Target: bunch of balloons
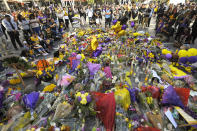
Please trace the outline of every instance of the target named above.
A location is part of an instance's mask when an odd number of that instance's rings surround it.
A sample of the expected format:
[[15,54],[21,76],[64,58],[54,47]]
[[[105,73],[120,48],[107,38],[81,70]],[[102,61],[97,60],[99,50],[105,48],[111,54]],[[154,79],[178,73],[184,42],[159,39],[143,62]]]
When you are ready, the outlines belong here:
[[195,48],[190,48],[187,52],[188,56],[188,60],[190,63],[194,63],[197,62],[197,49]]
[[[187,63],[190,64],[197,62],[197,49],[195,48],[191,48],[187,50],[183,49],[178,51],[179,61],[180,63],[185,64]],[[172,52],[167,49],[162,49],[162,54],[166,56],[165,57],[168,59],[171,59],[172,57]]]
[[113,26],[110,28],[114,30],[114,34],[118,36],[119,37],[120,37],[126,34],[126,31],[125,31],[127,27],[127,25],[122,25],[121,26],[120,21],[114,20],[113,22]]
[[172,57],[172,52],[166,49],[162,49],[162,54],[166,56],[165,57],[168,59],[171,59]]

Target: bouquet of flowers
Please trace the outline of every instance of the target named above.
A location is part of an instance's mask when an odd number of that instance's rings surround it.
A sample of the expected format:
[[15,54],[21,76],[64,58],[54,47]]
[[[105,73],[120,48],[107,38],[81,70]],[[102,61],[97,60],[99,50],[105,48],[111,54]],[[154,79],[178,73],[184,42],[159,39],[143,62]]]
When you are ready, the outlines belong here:
[[78,102],[83,105],[85,105],[91,102],[91,98],[90,94],[86,92],[86,93],[83,91],[79,92],[76,92],[78,93],[74,96],[76,97]]

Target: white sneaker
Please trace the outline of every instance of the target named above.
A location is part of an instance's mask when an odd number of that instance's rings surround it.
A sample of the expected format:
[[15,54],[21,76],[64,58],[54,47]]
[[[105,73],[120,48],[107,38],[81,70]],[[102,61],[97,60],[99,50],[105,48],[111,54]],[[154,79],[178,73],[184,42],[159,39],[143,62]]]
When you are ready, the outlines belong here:
[[47,53],[42,54],[45,56],[46,56],[49,54]]

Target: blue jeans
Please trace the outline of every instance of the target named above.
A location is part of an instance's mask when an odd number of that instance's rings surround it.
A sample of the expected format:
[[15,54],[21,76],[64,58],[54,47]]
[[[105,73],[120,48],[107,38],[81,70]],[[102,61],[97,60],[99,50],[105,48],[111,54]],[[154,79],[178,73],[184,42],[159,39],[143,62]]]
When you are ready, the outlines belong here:
[[39,36],[41,34],[41,30],[40,27],[34,27],[36,28],[32,28],[33,32],[37,33]]

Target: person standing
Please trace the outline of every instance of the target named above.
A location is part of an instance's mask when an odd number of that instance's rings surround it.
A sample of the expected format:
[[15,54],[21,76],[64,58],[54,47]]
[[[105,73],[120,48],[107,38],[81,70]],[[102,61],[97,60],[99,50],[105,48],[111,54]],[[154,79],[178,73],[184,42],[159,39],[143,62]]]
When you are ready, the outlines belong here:
[[6,33],[6,29],[3,25],[1,20],[1,25],[0,26],[6,38],[7,41],[8,37]]
[[68,30],[69,28],[69,22],[68,11],[65,7],[64,10],[64,17],[65,25],[65,29]]
[[33,32],[36,32],[39,36],[41,33],[40,24],[39,23],[39,19],[35,18],[35,17],[32,13],[30,16],[30,27],[32,28]]
[[108,24],[110,28],[111,24],[111,20],[112,16],[111,18],[112,13],[111,15],[111,9],[110,11],[109,7],[107,7],[105,13],[105,26],[106,28]]
[[69,6],[68,15],[69,19],[72,26],[73,21],[74,13],[73,9],[70,7]]
[[5,36],[4,37],[4,33],[0,25],[0,45],[1,47],[0,49],[1,53],[4,49],[4,51],[8,49]]
[[59,23],[64,23],[63,19],[64,15],[64,12],[60,9],[58,10],[57,11],[57,15]]
[[82,7],[80,10],[80,17],[82,18],[82,22],[83,24],[81,25],[85,25],[86,23],[86,9],[85,8],[87,7]]
[[154,13],[154,9],[152,5],[149,5],[148,11],[149,15],[148,22],[147,26],[149,27],[150,26],[150,22],[153,14]]
[[87,10],[87,12],[89,20],[89,25],[91,25],[91,23],[93,15],[93,10],[90,6]]
[[138,11],[139,11],[138,14],[138,18],[139,22],[137,23],[142,24],[143,18],[143,13],[145,9],[144,9],[142,5],[141,5]]
[[135,4],[132,8],[131,13],[132,17],[131,15],[132,21],[133,21],[137,23],[138,17],[138,9],[137,9]]
[[192,42],[194,45],[195,40],[197,37],[197,14],[194,22],[192,26],[192,34],[191,32],[192,38]]
[[31,32],[29,24],[29,20],[26,20],[23,16],[19,14],[17,17],[20,29],[21,28],[22,29],[24,38],[27,42],[28,40],[28,36],[31,36]]
[[3,25],[6,29],[8,34],[10,37],[12,43],[16,51],[17,50],[18,50],[17,46],[16,45],[16,41],[21,48],[23,47],[23,46],[19,38],[19,34],[17,25],[14,21],[9,15],[5,15],[5,17],[3,21]]
[[97,6],[94,12],[94,14],[96,21],[96,25],[99,27],[101,23],[100,19],[101,13],[101,11]]

